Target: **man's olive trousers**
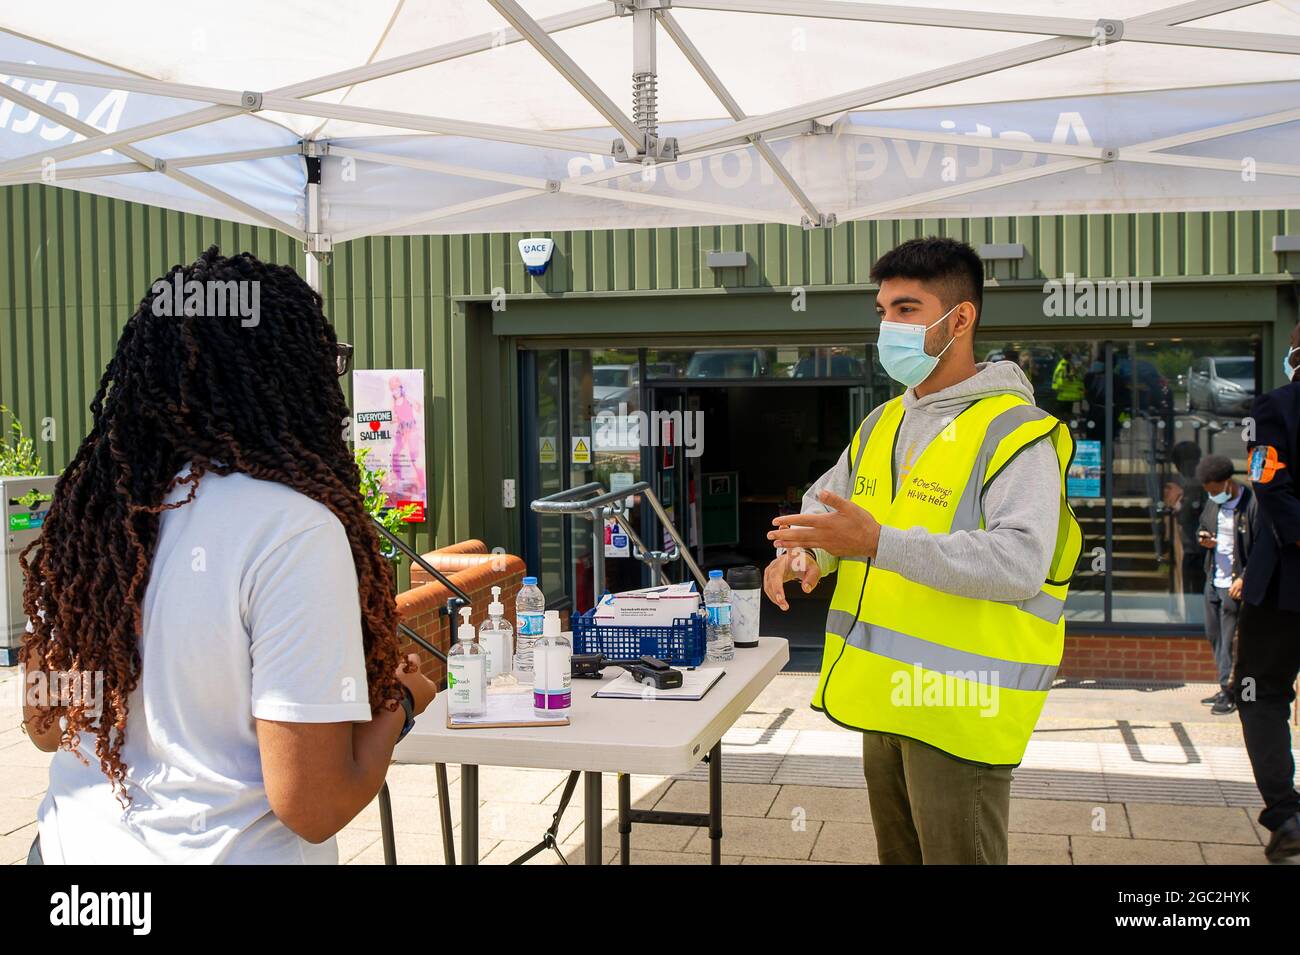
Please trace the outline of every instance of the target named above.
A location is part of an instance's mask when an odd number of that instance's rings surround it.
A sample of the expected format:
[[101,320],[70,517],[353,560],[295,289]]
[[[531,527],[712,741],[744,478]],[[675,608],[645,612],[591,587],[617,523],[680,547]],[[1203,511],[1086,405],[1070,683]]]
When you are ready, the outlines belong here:
[[893,735],[863,732],[864,769],[879,858],[882,864],[1007,864],[1008,824],[1012,766],[990,767],[965,762],[918,741]]

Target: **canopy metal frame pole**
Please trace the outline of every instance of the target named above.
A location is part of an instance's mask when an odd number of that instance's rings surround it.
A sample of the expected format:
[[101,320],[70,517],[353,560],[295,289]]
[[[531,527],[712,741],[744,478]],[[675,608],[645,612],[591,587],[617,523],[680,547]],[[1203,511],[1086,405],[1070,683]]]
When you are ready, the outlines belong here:
[[[120,153],[143,166],[160,173],[266,226],[296,238],[303,239],[305,235],[302,230],[222,190],[208,184],[134,146],[122,144],[114,148]],[[89,124],[68,115],[57,108],[1,83],[0,95],[79,134],[89,137],[96,136],[100,131]],[[52,169],[57,182],[57,161],[42,156],[41,167]]]
[[[764,132],[773,126],[862,108],[874,103],[1054,57],[1090,47],[1095,41],[1091,38],[1053,36],[1048,39],[915,74],[746,119],[680,140],[679,149],[684,154],[714,144],[729,136],[745,136]],[[1199,0],[1152,12],[1122,23],[1170,25],[1253,4],[1261,0]],[[995,19],[999,14],[988,14]]]
[[[896,6],[835,0],[672,0],[675,8],[796,16],[880,23],[1087,38],[1097,37],[1096,20],[988,11],[966,11],[937,8]],[[1256,32],[1154,25],[1148,25],[1129,20],[1124,28],[1124,39],[1135,42],[1235,49],[1257,52],[1300,53],[1300,39]]]
[[[523,40],[514,30],[487,33],[293,84],[270,91],[271,96],[304,98],[443,62]],[[244,106],[207,106],[184,114],[110,133],[102,133],[85,141],[58,148],[57,160],[68,159],[97,152],[117,144],[144,140],[214,122],[245,112]],[[143,92],[152,92],[158,95],[179,95],[170,91],[176,84],[136,77],[96,74],[23,64],[6,63],[14,75],[65,80],[70,73],[81,73],[86,80],[67,80],[105,88],[121,88],[121,82],[129,83]],[[601,4],[575,10],[537,21],[553,32],[573,28],[615,16],[612,7]],[[46,153],[0,164],[0,173],[11,171],[9,162],[39,161]],[[223,96],[234,91],[222,91]]]
[[[658,16],[666,31],[706,84],[723,105],[734,120],[744,119],[745,114],[735,99],[682,28],[668,10],[659,10]],[[782,184],[806,213],[805,225],[816,225],[825,226],[834,224],[834,215],[829,218],[821,212],[794,177],[776,155],[770,144],[760,134],[751,138],[756,151],[769,166]]]

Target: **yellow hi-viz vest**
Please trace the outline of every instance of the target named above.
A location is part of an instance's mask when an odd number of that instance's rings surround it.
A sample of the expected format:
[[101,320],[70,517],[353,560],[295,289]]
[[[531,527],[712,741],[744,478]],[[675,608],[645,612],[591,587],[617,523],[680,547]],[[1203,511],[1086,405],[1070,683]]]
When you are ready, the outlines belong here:
[[839,558],[838,579],[828,615],[823,662],[812,706],[845,727],[912,737],[963,760],[990,765],[1019,765],[1062,657],[1064,637],[1064,603],[1082,544],[1080,529],[1065,494],[1065,476],[1075,445],[1065,425],[1018,395],[984,397],[968,406],[917,456],[909,469],[895,480],[894,451],[904,411],[900,396],[879,407],[861,424],[850,448],[854,467],[851,501],[869,511],[881,524],[905,530],[919,526],[936,535],[983,528],[982,493],[1012,459],[1039,440],[1052,440],[1060,464],[1062,483],[1057,537],[1048,577],[1037,594],[1022,601],[999,601],[959,596],[920,584],[876,566],[867,558]]

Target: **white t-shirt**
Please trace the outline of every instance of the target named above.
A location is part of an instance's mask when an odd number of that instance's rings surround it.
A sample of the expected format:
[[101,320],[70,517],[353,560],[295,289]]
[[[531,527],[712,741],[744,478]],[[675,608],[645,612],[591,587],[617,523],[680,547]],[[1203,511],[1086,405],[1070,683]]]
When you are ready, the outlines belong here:
[[1220,506],[1217,517],[1216,536],[1214,587],[1225,588],[1231,586],[1235,543],[1235,512],[1243,491],[1237,487],[1236,493],[1229,501]]
[[[57,751],[51,764],[49,788],[38,814],[42,855],[46,863],[338,863],[335,839],[314,846],[293,833],[271,811],[264,785],[254,718],[307,724],[370,720],[357,577],[343,525],[326,506],[278,482],[208,473],[201,478],[193,502],[162,512],[157,548],[142,607],[141,678],[130,698],[123,755],[132,805],[123,812],[94,754],[95,736],[83,733],[81,749],[90,765],[82,765],[71,752]],[[167,500],[183,500],[191,486],[182,484]]]

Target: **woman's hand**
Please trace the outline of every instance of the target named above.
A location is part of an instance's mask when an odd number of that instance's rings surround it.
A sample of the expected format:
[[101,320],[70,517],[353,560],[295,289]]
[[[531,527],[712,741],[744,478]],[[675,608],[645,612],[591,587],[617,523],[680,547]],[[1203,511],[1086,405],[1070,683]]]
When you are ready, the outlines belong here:
[[422,674],[418,669],[419,660],[417,654],[407,654],[406,661],[418,668],[410,672],[405,672],[404,665],[399,665],[396,672],[397,677],[411,692],[414,703],[414,711],[416,715],[422,713],[435,698],[437,691],[437,685]]

